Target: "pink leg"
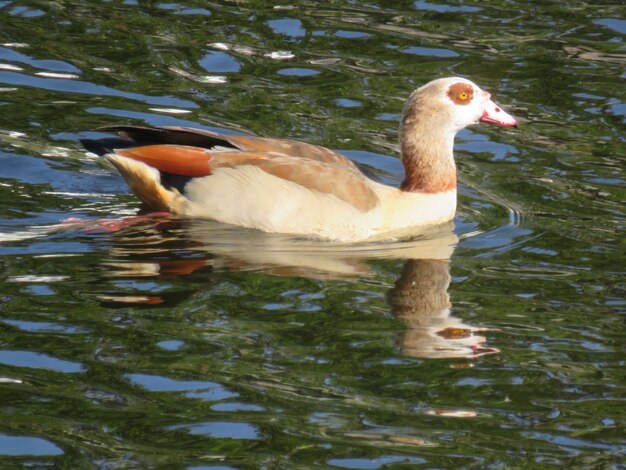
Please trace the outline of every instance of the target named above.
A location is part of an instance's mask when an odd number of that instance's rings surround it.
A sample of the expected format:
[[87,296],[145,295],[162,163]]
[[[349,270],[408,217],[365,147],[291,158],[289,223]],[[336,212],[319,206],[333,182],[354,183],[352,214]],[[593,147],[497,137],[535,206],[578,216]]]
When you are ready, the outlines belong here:
[[53,230],[61,230],[82,229],[87,232],[97,231],[112,232],[116,232],[127,227],[164,218],[170,217],[172,214],[168,212],[156,212],[138,216],[121,217],[114,219],[83,219],[71,217],[52,227]]

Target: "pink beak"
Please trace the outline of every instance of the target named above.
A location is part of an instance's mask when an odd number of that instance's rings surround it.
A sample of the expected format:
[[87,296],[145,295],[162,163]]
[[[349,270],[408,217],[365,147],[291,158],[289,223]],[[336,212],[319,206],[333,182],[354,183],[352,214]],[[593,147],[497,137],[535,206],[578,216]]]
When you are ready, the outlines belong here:
[[508,126],[517,127],[518,124],[515,118],[507,113],[499,107],[496,103],[490,99],[486,101],[484,111],[480,119],[481,122],[494,124],[502,126]]

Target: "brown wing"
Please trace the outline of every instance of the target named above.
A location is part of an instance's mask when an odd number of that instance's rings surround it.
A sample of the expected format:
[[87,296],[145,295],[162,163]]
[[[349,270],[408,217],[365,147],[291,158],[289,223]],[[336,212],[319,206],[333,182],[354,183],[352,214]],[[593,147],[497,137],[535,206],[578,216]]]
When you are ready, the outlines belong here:
[[248,152],[242,152],[252,157],[248,162],[236,162],[226,154],[236,152],[226,152],[217,159],[214,167],[235,167],[244,164],[251,164],[266,172],[282,179],[294,182],[310,190],[333,195],[363,212],[373,209],[378,203],[378,197],[371,188],[367,178],[361,173],[322,161],[318,161],[305,158],[294,158],[290,156],[274,153],[262,153],[252,154]]
[[266,152],[275,152],[297,158],[303,158],[318,161],[359,173],[361,173],[356,164],[347,158],[327,148],[297,141],[282,139],[272,139],[248,136],[229,135],[224,137],[231,143],[242,150],[256,150]]
[[299,158],[276,152],[250,151],[211,151],[203,148],[181,145],[143,145],[114,151],[119,155],[143,162],[152,167],[166,173],[192,177],[208,176],[220,168],[235,168],[243,166],[252,165],[273,176],[296,183],[309,190],[333,195],[361,211],[365,212],[375,207],[379,199],[371,188],[366,177],[361,173],[345,166],[303,157]]
[[174,126],[152,127],[130,126],[107,126],[97,130],[105,132],[115,132],[141,145],[169,144],[199,147],[207,149],[212,149],[216,147],[231,148],[244,151],[276,152],[296,158],[303,158],[323,162],[359,173],[361,172],[355,163],[338,153],[324,147],[286,139],[276,139],[228,134],[224,134],[202,129]]

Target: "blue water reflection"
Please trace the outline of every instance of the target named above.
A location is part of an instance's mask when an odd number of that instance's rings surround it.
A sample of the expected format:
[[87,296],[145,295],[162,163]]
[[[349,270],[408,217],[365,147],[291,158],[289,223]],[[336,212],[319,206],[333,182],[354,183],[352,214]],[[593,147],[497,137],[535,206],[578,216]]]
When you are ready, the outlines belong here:
[[11,456],[55,456],[63,454],[63,450],[53,443],[48,440],[36,437],[20,436],[12,436],[0,434],[0,455]]

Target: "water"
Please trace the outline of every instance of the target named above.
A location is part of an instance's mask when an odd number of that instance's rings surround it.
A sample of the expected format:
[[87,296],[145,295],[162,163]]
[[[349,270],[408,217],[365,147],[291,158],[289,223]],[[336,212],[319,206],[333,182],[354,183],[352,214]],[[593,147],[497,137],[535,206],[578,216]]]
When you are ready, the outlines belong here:
[[[0,1],[0,460],[3,468],[336,468],[626,468],[624,251],[624,75],[626,27],[622,2],[393,2],[265,2],[22,1]],[[410,90],[438,76],[464,75],[491,91],[498,102],[522,121],[518,130],[478,126],[461,132],[455,145],[460,175],[460,207],[453,227],[442,227],[412,241],[341,246],[235,229],[211,222],[156,218],[134,223],[139,204],[113,169],[84,154],[77,139],[96,136],[92,129],[112,123],[198,126],[306,140],[343,151],[393,185],[402,171],[396,156],[398,118]]]

